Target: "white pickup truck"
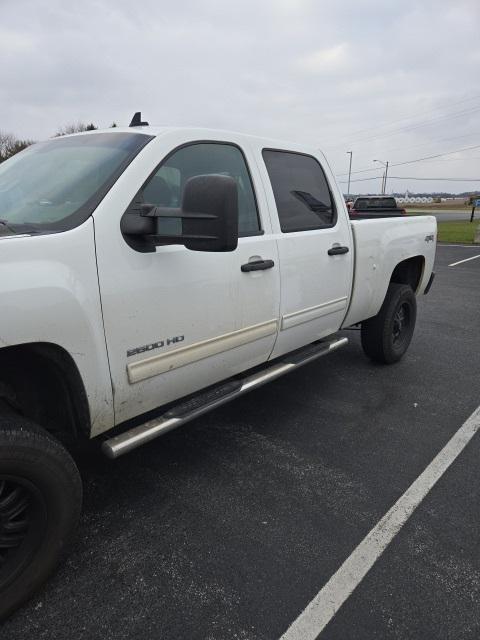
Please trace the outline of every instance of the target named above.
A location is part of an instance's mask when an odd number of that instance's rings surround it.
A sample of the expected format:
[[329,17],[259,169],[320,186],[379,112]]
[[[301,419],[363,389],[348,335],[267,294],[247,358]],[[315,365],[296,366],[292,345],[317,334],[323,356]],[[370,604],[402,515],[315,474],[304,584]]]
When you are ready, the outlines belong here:
[[427,292],[432,281],[436,239],[435,217],[420,217],[350,221],[344,201],[324,156],[314,148],[223,131],[145,126],[137,115],[131,126],[62,137],[34,145],[0,165],[0,617],[4,617],[31,595],[53,570],[78,521],[82,494],[80,476],[68,448],[77,439],[98,437],[106,456],[116,457],[236,397],[346,344],[347,338],[335,335],[342,328],[360,324],[362,344],[368,357],[387,364],[399,360],[408,348],[416,321],[416,296]]

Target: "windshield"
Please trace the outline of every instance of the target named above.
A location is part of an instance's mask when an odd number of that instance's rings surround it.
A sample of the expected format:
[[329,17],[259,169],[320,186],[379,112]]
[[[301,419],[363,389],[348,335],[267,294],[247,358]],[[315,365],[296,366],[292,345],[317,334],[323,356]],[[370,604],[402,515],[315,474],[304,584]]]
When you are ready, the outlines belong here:
[[0,164],[0,235],[21,233],[62,231],[77,226],[88,218],[125,168],[137,154],[152,138],[142,133],[102,133],[59,138],[36,144]]

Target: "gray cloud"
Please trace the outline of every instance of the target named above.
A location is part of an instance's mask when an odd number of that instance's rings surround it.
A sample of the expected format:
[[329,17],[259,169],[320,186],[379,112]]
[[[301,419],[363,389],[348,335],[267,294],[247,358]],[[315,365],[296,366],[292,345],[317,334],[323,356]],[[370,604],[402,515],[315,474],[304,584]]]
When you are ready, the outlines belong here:
[[[309,142],[324,149],[338,175],[347,171],[347,150],[354,150],[354,170],[372,167],[373,157],[397,162],[480,144],[480,89],[475,89],[480,61],[480,5],[477,0],[405,0],[401,3],[395,0],[244,0],[240,4],[216,0],[166,2],[150,0],[84,0],[80,3],[66,3],[59,0],[0,0],[0,128],[24,137],[47,138],[60,126],[76,120],[91,121],[106,127],[114,121],[126,124],[134,111],[140,109],[151,123],[210,126]],[[397,168],[391,176],[480,178],[480,148],[454,156]],[[391,181],[391,188],[467,190],[480,187],[480,183]],[[466,112],[459,117],[439,120],[385,138],[385,133],[461,110]],[[365,191],[376,188],[374,181],[353,184]],[[388,128],[381,125],[400,119]],[[477,99],[453,104],[477,95]]]

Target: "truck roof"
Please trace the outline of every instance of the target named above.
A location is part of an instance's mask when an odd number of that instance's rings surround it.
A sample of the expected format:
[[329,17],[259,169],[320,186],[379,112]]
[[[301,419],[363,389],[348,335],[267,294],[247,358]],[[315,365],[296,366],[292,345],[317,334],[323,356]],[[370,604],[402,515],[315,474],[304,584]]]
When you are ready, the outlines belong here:
[[94,135],[98,133],[108,133],[113,135],[117,133],[133,133],[142,134],[148,136],[159,137],[171,133],[179,132],[187,133],[195,138],[210,140],[219,140],[233,138],[240,138],[249,139],[267,147],[276,148],[289,148],[293,151],[300,150],[308,150],[315,154],[320,152],[323,157],[325,157],[323,153],[319,148],[300,142],[270,138],[231,130],[189,126],[165,126],[144,125],[132,127],[112,127],[104,129],[98,129],[70,134],[61,137],[68,137],[90,135]]

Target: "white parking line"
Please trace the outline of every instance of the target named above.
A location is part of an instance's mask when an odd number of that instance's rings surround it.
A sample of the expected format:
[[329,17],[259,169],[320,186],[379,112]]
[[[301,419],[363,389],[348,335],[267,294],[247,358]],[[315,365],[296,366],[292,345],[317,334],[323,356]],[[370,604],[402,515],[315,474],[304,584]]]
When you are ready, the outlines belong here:
[[438,454],[422,473],[362,541],[289,628],[282,636],[280,640],[315,640],[329,622],[363,579],[418,506],[480,428],[480,407],[478,407]]
[[461,260],[448,265],[449,267],[453,267],[465,262],[479,258],[480,258],[480,254],[474,256]]

